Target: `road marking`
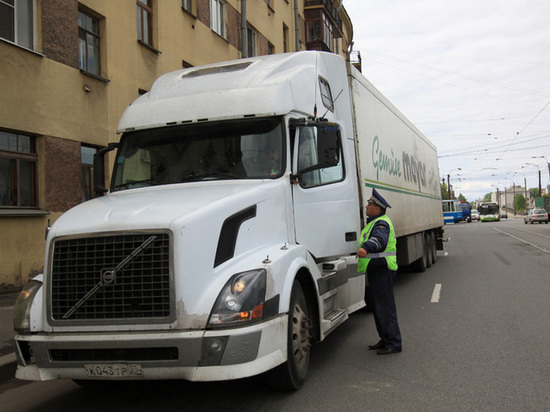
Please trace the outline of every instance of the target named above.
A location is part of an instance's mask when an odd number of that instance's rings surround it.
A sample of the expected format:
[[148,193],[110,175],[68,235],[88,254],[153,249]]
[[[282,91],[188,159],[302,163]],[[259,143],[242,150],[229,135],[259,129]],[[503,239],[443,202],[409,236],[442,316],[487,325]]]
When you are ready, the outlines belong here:
[[441,284],[435,284],[432,295],[431,299],[431,303],[439,303],[441,290]]
[[537,232],[527,231],[529,230],[514,228],[517,230],[528,233],[532,235],[535,235],[548,238],[550,239],[550,236],[545,234],[542,234]]
[[550,251],[544,248],[538,246],[532,243],[526,241],[522,239],[507,232],[500,230],[496,228],[492,228],[495,230],[513,238],[531,246],[544,252],[550,254]]

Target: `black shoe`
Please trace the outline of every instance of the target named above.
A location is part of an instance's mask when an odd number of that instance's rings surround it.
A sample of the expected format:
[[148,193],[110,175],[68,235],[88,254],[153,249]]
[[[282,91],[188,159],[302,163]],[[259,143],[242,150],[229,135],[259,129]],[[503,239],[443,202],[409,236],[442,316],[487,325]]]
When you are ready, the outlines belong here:
[[369,345],[368,348],[370,350],[378,350],[386,348],[386,344],[382,341],[379,341],[377,344],[373,345]]
[[392,354],[399,353],[403,350],[401,348],[397,348],[385,347],[385,348],[378,351],[377,352],[378,355],[387,355]]

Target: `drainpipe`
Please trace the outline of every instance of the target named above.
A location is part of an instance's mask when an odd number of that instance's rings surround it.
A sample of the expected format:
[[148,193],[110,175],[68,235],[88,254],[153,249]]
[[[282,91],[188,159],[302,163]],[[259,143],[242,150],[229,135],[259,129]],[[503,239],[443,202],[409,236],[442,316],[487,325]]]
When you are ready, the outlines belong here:
[[294,0],[294,5],[295,35],[295,51],[300,51],[299,34],[299,18],[298,1],[300,0]]
[[246,16],[246,0],[241,0],[241,26],[242,48],[242,58],[244,58],[248,57],[247,27]]

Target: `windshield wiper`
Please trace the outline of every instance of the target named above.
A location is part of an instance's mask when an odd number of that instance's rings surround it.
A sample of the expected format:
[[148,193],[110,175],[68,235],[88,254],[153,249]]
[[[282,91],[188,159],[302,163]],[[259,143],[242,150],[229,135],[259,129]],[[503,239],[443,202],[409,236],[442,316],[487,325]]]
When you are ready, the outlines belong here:
[[130,185],[145,183],[150,183],[151,181],[151,179],[149,177],[148,179],[136,180],[130,180],[124,183],[116,185],[112,188],[116,189],[125,188],[129,188]]
[[206,179],[213,178],[237,179],[239,179],[242,177],[233,173],[227,172],[208,172],[210,173],[193,174],[186,177],[180,180],[180,182],[195,181],[208,180]]

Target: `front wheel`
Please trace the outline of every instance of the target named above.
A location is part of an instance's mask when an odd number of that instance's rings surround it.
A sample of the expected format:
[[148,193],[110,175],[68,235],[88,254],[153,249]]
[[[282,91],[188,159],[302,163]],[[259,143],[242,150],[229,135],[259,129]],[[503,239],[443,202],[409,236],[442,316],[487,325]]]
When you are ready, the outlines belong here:
[[292,290],[288,317],[287,342],[287,362],[277,367],[268,374],[268,379],[271,386],[278,389],[287,390],[298,390],[302,385],[306,378],[309,368],[310,354],[310,350],[312,342],[312,327],[309,307],[300,283],[295,279]]

